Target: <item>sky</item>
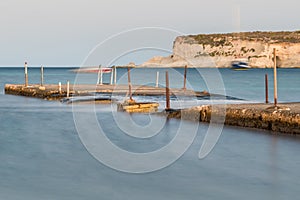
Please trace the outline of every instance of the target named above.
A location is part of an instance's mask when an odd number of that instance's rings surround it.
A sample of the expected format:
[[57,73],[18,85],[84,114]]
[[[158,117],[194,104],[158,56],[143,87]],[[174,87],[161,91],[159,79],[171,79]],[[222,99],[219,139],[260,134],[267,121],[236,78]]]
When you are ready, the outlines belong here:
[[[101,48],[102,57],[118,58],[123,56],[122,52],[113,50],[126,43],[135,43],[135,39],[142,41],[147,39],[147,45],[154,43],[164,44],[156,47],[169,51],[153,51],[149,50],[137,53],[129,53],[117,62],[125,64],[130,61],[140,63],[155,55],[165,55],[170,54],[175,36],[203,33],[219,33],[239,31],[263,31],[300,30],[300,23],[299,0],[276,1],[272,0],[164,0],[45,0],[0,0],[0,22],[1,26],[0,49],[0,66],[22,66],[25,60],[32,66],[79,66],[86,63],[94,49]],[[102,62],[100,55],[99,60],[93,59],[90,63],[95,65]],[[154,30],[149,28],[144,31],[138,31],[144,27],[158,27]],[[139,50],[139,42],[131,47]],[[125,48],[131,48],[130,44]],[[140,46],[144,48],[148,46]]]

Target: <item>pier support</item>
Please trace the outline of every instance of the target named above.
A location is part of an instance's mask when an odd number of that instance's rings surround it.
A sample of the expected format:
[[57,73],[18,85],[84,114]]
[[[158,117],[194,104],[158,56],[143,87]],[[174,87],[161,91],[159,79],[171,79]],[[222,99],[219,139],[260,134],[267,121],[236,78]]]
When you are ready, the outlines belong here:
[[128,72],[128,81],[129,93],[130,101],[133,101],[132,96],[132,88],[130,74],[130,68],[127,68]]
[[183,89],[186,90],[186,85],[187,71],[187,65],[185,65],[184,72],[184,82]]
[[67,98],[69,98],[70,94],[70,83],[68,79],[67,84]]
[[116,85],[117,81],[117,68],[118,67],[114,66],[114,85]]
[[158,88],[159,84],[159,71],[157,71],[156,78],[156,88]]
[[268,96],[268,74],[265,74],[265,102],[266,104],[269,103]]
[[277,70],[276,55],[276,48],[273,49],[274,61],[274,106],[277,107]]
[[113,78],[114,70],[115,69],[111,68],[111,74],[110,81],[110,85],[114,84],[113,83]]
[[58,84],[58,89],[60,95],[62,92],[62,86],[60,81]]
[[42,64],[41,66],[41,86],[43,86],[44,82],[44,69]]
[[28,66],[26,61],[24,65],[25,81],[25,87],[29,86],[28,85]]
[[103,66],[99,65],[98,76],[97,84],[98,84],[102,85],[103,83],[103,79],[102,81],[103,77],[103,74],[102,67]]
[[170,110],[170,97],[169,84],[169,80],[168,71],[166,71],[166,106],[165,110]]

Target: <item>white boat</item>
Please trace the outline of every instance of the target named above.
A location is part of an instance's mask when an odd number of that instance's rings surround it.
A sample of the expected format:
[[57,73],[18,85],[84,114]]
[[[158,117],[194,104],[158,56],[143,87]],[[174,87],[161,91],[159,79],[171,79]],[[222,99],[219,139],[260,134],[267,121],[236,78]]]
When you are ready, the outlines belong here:
[[237,60],[233,61],[232,61],[231,65],[231,69],[236,70],[247,70],[251,68],[248,63],[247,61]]

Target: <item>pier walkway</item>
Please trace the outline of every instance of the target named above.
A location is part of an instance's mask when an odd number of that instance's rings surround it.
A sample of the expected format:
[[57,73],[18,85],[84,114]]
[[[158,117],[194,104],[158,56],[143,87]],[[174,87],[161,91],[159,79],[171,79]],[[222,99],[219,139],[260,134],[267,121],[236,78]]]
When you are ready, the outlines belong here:
[[[94,95],[95,93],[113,95],[125,95],[129,93],[128,85],[82,85],[69,85],[69,92],[66,84],[61,86],[53,84],[42,85],[30,85],[26,87],[21,84],[5,84],[5,93],[8,94],[24,96],[32,97],[41,98],[49,100],[59,100],[68,96],[83,96]],[[158,87],[138,85],[132,85],[132,94],[139,96],[164,96],[166,93],[166,89],[163,87]],[[190,90],[178,89],[170,88],[171,95],[180,96],[184,96],[203,97],[210,96],[212,95],[205,91],[202,92]],[[213,95],[216,96],[221,96],[219,95]]]
[[296,103],[279,103],[275,108],[273,104],[265,104],[261,103],[251,104],[239,104],[217,105],[212,106],[208,105],[198,106],[186,109],[178,110],[171,112],[166,112],[167,118],[176,118],[200,122],[206,122],[221,123],[226,125],[263,129],[273,131],[274,133],[295,134],[300,135],[300,102]]
[[[226,125],[238,126],[252,128],[256,128],[268,130],[275,132],[289,134],[300,134],[300,103],[281,103],[276,107],[272,104],[240,104],[218,105],[206,105],[198,106],[186,109],[164,111],[164,114],[169,118],[175,118],[200,122],[224,123]],[[129,90],[127,85],[72,85],[68,87],[67,85],[30,85],[26,87],[24,85],[6,84],[5,87],[5,93],[10,94],[47,99],[48,100],[59,100],[68,96],[73,97],[94,95],[95,93],[111,95],[128,95]],[[153,96],[164,96],[166,93],[166,88],[153,87],[149,86],[140,86],[136,85],[132,87],[132,95]],[[203,97],[220,96],[222,95],[214,95],[207,92],[199,92],[190,90],[178,89],[170,89],[171,95],[182,96]]]

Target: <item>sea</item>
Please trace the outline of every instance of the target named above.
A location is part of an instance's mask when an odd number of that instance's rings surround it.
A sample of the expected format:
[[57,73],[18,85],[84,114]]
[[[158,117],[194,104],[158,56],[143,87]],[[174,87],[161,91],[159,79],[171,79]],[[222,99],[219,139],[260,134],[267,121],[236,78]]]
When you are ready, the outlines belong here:
[[[204,158],[199,159],[199,151],[209,131],[209,124],[173,119],[166,120],[163,116],[144,114],[130,114],[117,112],[116,106],[109,104],[82,104],[74,105],[34,98],[9,95],[5,95],[4,88],[5,84],[24,84],[24,68],[1,67],[0,73],[0,199],[7,200],[107,200],[127,199],[132,200],[180,200],[184,199],[195,200],[203,199],[207,200],[260,199],[268,200],[299,199],[300,171],[300,140],[299,136],[285,135],[269,131],[237,127],[224,126],[211,152]],[[184,98],[171,96],[171,107],[175,109],[211,104],[261,103],[265,101],[265,74],[269,77],[269,100],[273,103],[273,69],[253,69],[245,71],[234,71],[230,69],[187,69],[187,89],[210,92],[223,95],[213,99],[197,97]],[[156,85],[156,76],[160,87],[165,87],[165,71],[169,73],[171,88],[182,88],[184,69],[131,69],[131,81],[133,85]],[[278,102],[300,102],[300,69],[278,69]],[[65,84],[68,80],[72,84],[95,84],[98,78],[97,74],[76,74],[69,67],[44,68],[44,84]],[[29,84],[40,84],[40,68],[28,68]],[[154,101],[160,104],[159,110],[165,110],[164,97],[132,97],[139,101]],[[117,84],[127,84],[127,69],[117,69]],[[103,78],[104,85],[110,83],[112,76],[104,73]],[[120,102],[128,97],[119,95],[114,97]],[[170,145],[172,150],[164,151]],[[110,144],[117,148],[110,149]]]

